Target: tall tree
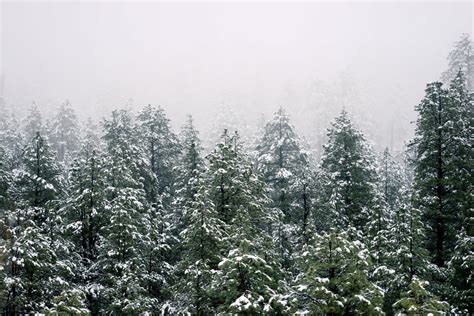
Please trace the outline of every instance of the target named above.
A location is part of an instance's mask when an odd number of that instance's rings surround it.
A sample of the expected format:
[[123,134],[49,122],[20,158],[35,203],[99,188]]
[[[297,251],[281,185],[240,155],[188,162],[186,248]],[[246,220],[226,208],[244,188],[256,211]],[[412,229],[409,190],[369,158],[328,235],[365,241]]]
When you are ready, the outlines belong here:
[[28,113],[26,118],[24,119],[23,124],[23,128],[24,136],[25,140],[29,142],[32,138],[33,139],[38,132],[43,133],[44,131],[42,116],[35,103],[33,102],[31,106],[28,110]]
[[180,150],[178,139],[172,130],[170,126],[169,120],[166,116],[164,110],[160,107],[155,107],[148,105],[138,114],[137,123],[139,134],[140,143],[142,144],[152,172],[156,175],[157,183],[153,183],[149,186],[148,198],[155,203],[160,197],[166,208],[171,202],[171,196],[175,190],[175,181],[176,175],[174,170]]
[[194,192],[192,199],[187,200],[186,210],[184,220],[188,224],[181,233],[183,248],[185,252],[179,264],[179,269],[182,273],[181,280],[178,284],[177,288],[181,294],[176,297],[179,312],[187,312],[198,315],[204,315],[211,314],[215,312],[213,300],[216,294],[213,288],[213,282],[217,273],[218,264],[222,257],[222,252],[226,235],[224,222],[219,219],[215,206],[209,197],[208,189],[202,179],[199,177],[193,182]]
[[107,145],[106,157],[107,161],[106,171],[107,191],[107,198],[110,205],[105,216],[107,224],[103,231],[103,237],[99,246],[99,252],[96,270],[102,272],[99,281],[102,287],[102,301],[106,304],[102,305],[102,312],[118,314],[132,314],[149,311],[157,307],[158,301],[149,295],[146,279],[148,275],[145,249],[149,238],[144,232],[150,218],[147,214],[146,196],[141,179],[141,163],[143,159],[143,153],[135,144],[131,114],[124,110],[112,112],[112,117],[104,122],[104,139]]
[[474,57],[473,44],[471,38],[469,34],[466,33],[461,35],[460,39],[454,45],[453,50],[449,53],[448,60],[448,69],[442,74],[442,78],[443,82],[447,84],[451,82],[457,75],[460,70],[466,75],[466,82],[467,88],[470,92],[474,92]]
[[54,148],[57,153],[57,159],[62,162],[68,154],[70,154],[79,149],[79,129],[77,116],[74,110],[67,99],[65,102],[61,104],[57,112],[53,118],[50,127],[50,139]]
[[320,228],[325,229],[332,226],[343,228],[350,225],[363,232],[367,232],[367,224],[375,211],[380,208],[377,192],[377,177],[374,157],[366,143],[363,134],[354,127],[347,113],[344,109],[331,125],[328,131],[329,140],[325,147],[320,167],[319,182],[321,192],[318,203],[318,213],[316,217]]
[[93,265],[97,263],[98,251],[99,242],[102,236],[102,231],[105,224],[105,213],[108,205],[105,194],[106,188],[104,169],[105,162],[103,157],[95,146],[93,139],[87,138],[84,141],[76,159],[72,163],[68,184],[69,190],[68,198],[63,203],[63,207],[65,211],[65,231],[67,237],[73,245],[74,252],[78,255],[80,259],[78,268],[80,272],[76,281],[83,289],[86,295],[87,304],[90,311],[95,314],[99,312],[99,306],[97,289],[98,279],[98,272],[93,270]]
[[301,258],[300,263],[302,273],[298,277],[296,281],[296,293],[298,300],[297,304],[301,313],[316,314],[339,315],[368,314],[374,315],[382,314],[383,290],[369,281],[368,276],[371,264],[370,254],[367,248],[361,240],[362,236],[352,227],[345,230],[331,230],[320,235],[316,235],[306,247]]
[[242,153],[237,133],[230,138],[225,131],[222,137],[223,140],[209,156],[209,168],[206,175],[210,194],[222,221],[226,224],[227,240],[224,250],[225,256],[219,264],[219,273],[216,280],[216,288],[221,289],[217,296],[223,303],[218,307],[218,312],[227,313],[261,313],[265,311],[279,310],[283,308],[278,302],[280,287],[279,281],[283,277],[278,260],[273,251],[272,239],[269,233],[269,226],[273,224],[276,219],[273,212],[265,206],[269,203],[265,188],[264,183],[258,179],[246,157]]
[[[38,132],[24,150],[22,169],[16,171],[16,180],[14,194],[19,202],[8,217],[8,229],[10,238],[6,253],[6,269],[4,270],[3,281],[7,286],[8,297],[5,308],[7,313],[21,313],[40,312],[55,307],[55,300],[61,301],[60,297],[75,290],[73,285],[68,282],[75,272],[74,258],[68,251],[67,242],[63,239],[59,228],[62,223],[62,214],[57,209],[55,205],[61,193],[61,183],[60,170],[56,164],[48,144]],[[68,302],[61,302],[67,308]]]
[[257,155],[256,164],[257,171],[261,173],[270,190],[270,196],[272,200],[271,207],[279,210],[281,217],[275,228],[282,260],[286,268],[290,268],[292,261],[295,246],[300,246],[306,243],[311,232],[312,173],[311,174],[308,154],[303,148],[302,141],[296,132],[283,108],[279,108],[272,120],[265,125],[263,136],[256,148]]
[[415,189],[418,197],[417,203],[424,213],[424,219],[428,225],[428,231],[426,245],[431,255],[433,263],[442,268],[451,256],[457,230],[463,217],[458,204],[458,196],[466,193],[456,191],[457,186],[461,183],[465,185],[467,181],[466,177],[472,177],[462,169],[469,167],[460,165],[467,162],[465,160],[459,161],[456,155],[459,151],[469,153],[469,140],[459,134],[458,124],[468,124],[468,118],[464,117],[462,102],[453,102],[449,92],[443,88],[441,82],[429,83],[426,89],[426,96],[416,108],[418,115],[416,125],[415,138],[412,144],[416,149]]

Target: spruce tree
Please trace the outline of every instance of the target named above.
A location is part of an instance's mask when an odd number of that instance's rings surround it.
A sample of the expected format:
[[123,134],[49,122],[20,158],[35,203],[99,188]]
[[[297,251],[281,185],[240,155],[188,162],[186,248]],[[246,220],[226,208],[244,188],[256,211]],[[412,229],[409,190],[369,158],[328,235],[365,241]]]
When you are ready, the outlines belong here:
[[[424,221],[429,225],[426,238],[426,246],[431,256],[432,260],[438,267],[443,268],[452,255],[457,234],[466,209],[469,198],[465,196],[465,190],[469,187],[472,175],[467,171],[470,162],[465,160],[472,150],[468,138],[463,130],[469,123],[467,107],[472,107],[472,102],[460,99],[462,93],[457,89],[461,87],[454,82],[453,87],[450,91],[443,88],[440,82],[428,84],[426,91],[426,96],[416,108],[418,115],[414,140],[411,145],[416,148],[415,188],[418,198],[416,202],[423,212]],[[457,97],[451,96],[457,93]],[[472,109],[470,113],[472,119]]]
[[302,272],[297,278],[295,287],[297,300],[296,304],[300,313],[337,315],[366,314],[376,315],[382,314],[383,296],[383,290],[369,281],[368,276],[371,265],[370,253],[362,241],[362,235],[350,227],[345,230],[334,230],[315,236],[306,247],[300,259],[300,268]]
[[217,211],[227,228],[226,246],[224,250],[225,256],[219,264],[219,273],[214,285],[219,298],[222,302],[217,311],[223,313],[258,313],[274,311],[280,311],[285,307],[280,304],[280,292],[283,286],[280,282],[283,276],[279,263],[273,251],[274,247],[269,231],[269,226],[273,224],[276,219],[273,212],[266,207],[269,201],[264,184],[254,173],[246,157],[243,156],[237,134],[230,138],[225,131],[223,140],[209,156],[209,168],[206,175],[210,191],[210,196],[216,206]]
[[79,149],[79,131],[77,115],[67,99],[65,102],[61,104],[57,112],[53,118],[50,127],[50,140],[57,154],[58,161],[64,161],[67,156]]
[[105,224],[105,214],[108,204],[105,194],[106,188],[104,169],[105,162],[103,157],[95,146],[92,139],[87,138],[83,141],[82,148],[79,150],[77,158],[73,161],[69,175],[69,192],[68,197],[64,203],[63,207],[65,211],[65,230],[67,238],[73,245],[74,252],[80,257],[78,268],[80,272],[76,281],[83,289],[86,296],[87,305],[91,313],[98,313],[99,307],[97,288],[98,280],[98,271],[94,271],[93,266],[97,263],[99,242],[102,236],[102,231]]
[[441,301],[428,290],[427,288],[429,284],[427,281],[422,281],[415,276],[409,286],[409,290],[403,293],[402,298],[393,305],[397,315],[445,315],[449,308],[449,305],[445,302]]
[[332,226],[343,228],[350,226],[367,233],[367,224],[375,211],[380,208],[380,202],[377,195],[377,177],[374,157],[367,145],[363,134],[354,127],[347,112],[343,110],[328,130],[328,142],[325,146],[318,177],[321,193],[318,200],[317,224],[322,230]]
[[95,267],[97,272],[101,272],[99,281],[101,286],[101,299],[104,303],[100,312],[119,314],[132,314],[154,310],[158,305],[158,300],[150,296],[147,288],[149,273],[146,268],[147,266],[145,249],[150,237],[145,234],[145,228],[150,218],[147,214],[146,196],[140,176],[141,172],[140,164],[143,156],[133,137],[133,128],[131,114],[124,110],[112,112],[112,117],[104,122],[104,139],[107,145],[106,157],[107,163],[105,171],[108,186],[106,192],[109,206],[105,215],[106,225],[103,230],[103,237],[98,249],[99,253]]
[[166,209],[171,204],[171,196],[175,191],[175,185],[176,175],[174,171],[180,150],[178,139],[171,128],[169,120],[166,116],[164,110],[160,107],[155,107],[148,105],[137,115],[137,127],[139,143],[143,145],[143,150],[149,165],[157,180],[157,183],[151,183],[148,187],[147,191],[148,199],[155,202],[161,199]]
[[[55,163],[53,156],[46,141],[38,132],[24,151],[22,169],[15,171],[14,195],[19,202],[8,216],[8,230],[10,237],[6,251],[6,263],[2,282],[7,285],[8,299],[5,306],[7,313],[19,313],[42,312],[55,307],[54,300],[59,297],[76,290],[69,280],[77,273],[74,258],[69,251],[68,242],[62,238],[61,231],[63,213],[56,206],[58,200],[61,196],[61,184],[60,169]],[[67,306],[66,302],[62,304]]]
[[453,50],[449,53],[448,58],[448,68],[442,75],[442,79],[444,83],[449,84],[457,75],[460,70],[466,75],[466,87],[470,92],[474,92],[474,57],[473,44],[471,38],[469,34],[462,34],[459,40],[454,45]]
[[222,257],[222,252],[226,235],[224,222],[219,219],[215,206],[209,197],[208,190],[200,176],[193,181],[194,194],[192,199],[187,200],[186,211],[184,216],[184,220],[187,224],[185,228],[181,233],[181,237],[184,251],[185,252],[179,264],[179,269],[182,273],[181,280],[178,284],[177,289],[181,294],[176,297],[177,301],[178,310],[182,312],[187,312],[198,315],[205,315],[215,313],[214,298],[216,294],[212,286],[217,273],[218,264]]
[[312,202],[313,188],[311,180],[313,175],[310,169],[308,153],[303,148],[302,141],[291,124],[288,116],[281,107],[275,114],[273,119],[265,125],[263,136],[256,148],[256,169],[262,176],[270,191],[270,196],[272,200],[271,206],[278,212],[280,217],[274,228],[280,254],[282,262],[287,269],[291,268],[296,246],[300,247],[307,242],[312,230]]

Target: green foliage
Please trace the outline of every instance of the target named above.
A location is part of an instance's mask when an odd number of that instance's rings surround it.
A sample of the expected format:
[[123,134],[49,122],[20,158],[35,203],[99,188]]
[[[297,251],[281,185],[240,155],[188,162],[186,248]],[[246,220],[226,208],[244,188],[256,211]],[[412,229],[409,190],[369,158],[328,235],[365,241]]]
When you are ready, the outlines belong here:
[[300,260],[300,265],[302,273],[298,276],[295,287],[298,299],[299,311],[317,314],[382,314],[383,296],[383,290],[372,283],[368,279],[368,273],[372,265],[368,249],[360,240],[362,235],[353,229],[350,234],[344,231],[333,231],[315,236],[311,243],[305,248]]
[[394,308],[396,312],[396,315],[445,315],[449,308],[449,305],[445,302],[439,300],[427,290],[428,282],[420,280],[418,277],[414,276],[412,281],[409,286],[409,290],[401,295],[403,297],[394,304]]

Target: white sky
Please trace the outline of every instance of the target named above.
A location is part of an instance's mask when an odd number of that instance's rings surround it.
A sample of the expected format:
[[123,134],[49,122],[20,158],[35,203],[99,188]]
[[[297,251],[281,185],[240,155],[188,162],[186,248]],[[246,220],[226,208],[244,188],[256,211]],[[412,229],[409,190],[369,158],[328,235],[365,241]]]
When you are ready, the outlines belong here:
[[[84,115],[102,115],[111,109],[123,106],[130,98],[137,107],[150,103],[163,105],[172,119],[182,123],[185,113],[192,113],[202,122],[207,114],[224,101],[246,112],[271,112],[283,102],[295,114],[300,107],[310,106],[302,101],[312,83],[319,80],[330,82],[346,74],[374,93],[374,100],[381,113],[391,113],[396,106],[411,110],[421,97],[426,83],[438,79],[447,64],[446,56],[462,32],[472,33],[473,2],[402,2],[230,3],[161,3],[101,2],[63,3],[55,2],[33,3],[0,1],[1,49],[1,72],[3,76],[3,94],[8,104],[18,107],[28,106],[34,100],[43,111],[55,107],[66,98]],[[388,101],[387,94],[395,95],[396,102]]]

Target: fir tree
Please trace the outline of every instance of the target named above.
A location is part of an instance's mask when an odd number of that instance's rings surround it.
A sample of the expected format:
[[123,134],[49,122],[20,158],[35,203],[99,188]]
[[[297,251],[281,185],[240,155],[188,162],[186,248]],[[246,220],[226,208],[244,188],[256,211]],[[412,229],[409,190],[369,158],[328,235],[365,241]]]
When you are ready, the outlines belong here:
[[208,190],[200,178],[198,176],[193,184],[195,192],[193,198],[188,201],[185,216],[186,227],[181,233],[182,242],[185,253],[179,265],[183,275],[182,280],[178,285],[178,289],[182,294],[177,297],[178,300],[179,310],[198,315],[205,315],[214,313],[214,304],[213,299],[217,294],[213,292],[212,283],[217,273],[218,264],[221,259],[224,240],[226,236],[224,229],[226,225],[219,219],[215,206],[209,197]]
[[180,151],[178,139],[171,129],[169,121],[165,114],[164,110],[160,107],[154,107],[148,104],[138,115],[138,123],[139,139],[144,139],[139,143],[143,143],[143,149],[149,162],[148,162],[152,172],[156,175],[157,183],[152,183],[149,187],[150,192],[147,192],[150,201],[156,202],[160,195],[166,209],[171,202],[170,196],[174,193],[175,189],[174,185],[176,176],[174,169]]
[[474,91],[474,55],[473,46],[471,38],[469,34],[462,34],[459,40],[454,45],[454,49],[449,53],[448,60],[448,68],[442,75],[442,79],[446,84],[452,81],[457,75],[460,70],[466,75],[466,80],[467,88],[470,92]]
[[[455,237],[467,210],[470,198],[465,195],[467,190],[472,184],[472,176],[468,170],[473,158],[468,158],[472,151],[468,136],[469,132],[463,131],[472,121],[472,103],[462,89],[462,84],[454,81],[452,87],[449,91],[443,88],[441,83],[432,83],[427,86],[425,99],[416,107],[418,116],[414,141],[412,143],[416,150],[415,189],[418,197],[416,202],[422,210],[424,220],[427,224],[426,246],[431,256],[432,260],[438,267],[443,268],[452,255],[456,239]],[[462,75],[455,80],[462,80]]]
[[422,281],[415,276],[409,286],[410,289],[404,293],[402,298],[393,305],[397,315],[445,315],[449,308],[449,305],[445,302],[441,301],[427,290],[428,282],[426,281]]
[[319,228],[327,228],[333,226],[343,228],[349,225],[367,233],[367,224],[375,211],[380,207],[380,202],[377,196],[377,177],[374,157],[369,149],[361,132],[355,128],[350,120],[347,112],[344,109],[332,124],[328,131],[329,142],[325,145],[320,168],[319,181],[321,192],[318,203],[318,212],[317,216]]
[[70,154],[79,149],[79,133],[78,120],[75,112],[67,100],[61,104],[55,116],[54,116],[50,125],[50,139],[54,148],[57,153],[57,157],[58,161],[64,161],[67,155]]
[[68,243],[61,237],[62,213],[54,206],[60,195],[61,181],[59,168],[55,163],[47,143],[38,132],[34,139],[25,149],[23,157],[23,169],[16,171],[15,196],[20,202],[8,217],[8,231],[10,238],[6,252],[6,264],[9,268],[4,271],[3,280],[8,292],[8,299],[5,305],[6,313],[22,313],[37,312],[52,307],[52,299],[74,289],[74,285],[67,282],[75,273],[74,257],[69,253]]
[[107,145],[107,153],[106,180],[108,184],[107,195],[109,206],[105,216],[107,224],[103,231],[103,238],[99,246],[99,253],[96,266],[96,271],[101,271],[100,284],[103,288],[101,292],[101,299],[105,302],[101,312],[120,314],[132,314],[149,311],[157,307],[158,301],[149,295],[146,279],[148,275],[145,250],[149,237],[145,233],[144,229],[150,218],[147,214],[147,206],[145,193],[142,182],[140,182],[140,165],[143,155],[138,147],[134,145],[132,118],[126,110],[113,111],[111,119],[104,121],[104,139]]
[[79,278],[75,281],[83,288],[86,295],[87,305],[92,313],[97,313],[99,308],[97,299],[98,294],[97,287],[97,275],[92,268],[97,261],[99,241],[100,241],[102,230],[105,224],[105,212],[108,205],[105,194],[106,187],[104,169],[104,161],[103,156],[98,153],[92,139],[86,139],[83,144],[78,156],[72,164],[69,180],[69,194],[64,206],[66,219],[65,229],[67,237],[73,245],[74,252],[80,257]]
[[382,314],[383,290],[370,282],[368,276],[371,264],[370,254],[366,246],[361,241],[362,235],[353,229],[349,228],[350,233],[335,230],[315,236],[313,240],[306,246],[301,258],[300,267],[302,272],[296,280],[296,292],[300,313],[339,315],[360,314]]
[[225,131],[223,141],[209,156],[210,165],[206,176],[210,187],[211,197],[222,220],[226,224],[228,236],[224,250],[228,253],[219,264],[219,274],[215,284],[218,296],[223,302],[217,312],[228,313],[240,313],[247,314],[267,312],[284,308],[279,303],[281,285],[279,281],[284,277],[275,256],[274,249],[268,227],[276,220],[273,213],[266,208],[269,201],[263,184],[254,173],[251,166],[242,154],[237,134],[230,138]]
[[33,102],[30,108],[29,108],[27,116],[23,122],[23,127],[24,137],[26,141],[29,141],[35,137],[35,136],[38,132],[43,133],[44,129],[42,121],[42,116],[37,107],[35,103]]

